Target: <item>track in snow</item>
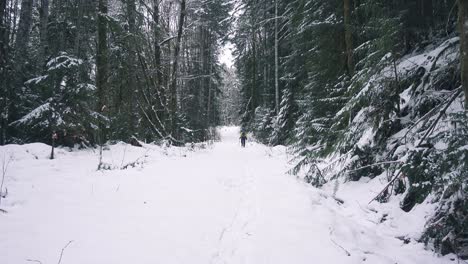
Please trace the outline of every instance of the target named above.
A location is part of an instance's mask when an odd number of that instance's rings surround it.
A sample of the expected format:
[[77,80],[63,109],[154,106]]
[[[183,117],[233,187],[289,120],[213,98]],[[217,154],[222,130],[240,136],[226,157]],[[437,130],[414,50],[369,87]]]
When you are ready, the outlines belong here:
[[51,161],[46,159],[48,149],[43,145],[9,146],[1,150],[15,156],[7,179],[10,195],[2,204],[10,213],[0,216],[0,257],[2,264],[27,263],[26,259],[39,260],[43,263],[57,263],[61,250],[67,242],[73,240],[64,253],[62,264],[176,263],[231,264],[292,263],[392,263],[449,263],[448,259],[438,259],[417,244],[403,247],[402,241],[373,232],[373,225],[360,223],[344,215],[338,205],[324,193],[308,186],[285,173],[287,169],[287,158],[283,147],[271,148],[250,142],[245,150],[239,147],[237,128],[222,128],[222,141],[206,150],[191,153],[176,149],[164,150],[154,147],[147,150],[118,145],[105,152],[107,161],[119,165],[143,155],[146,162],[142,168],[96,172],[96,154],[90,151],[68,152],[60,150],[58,159]]

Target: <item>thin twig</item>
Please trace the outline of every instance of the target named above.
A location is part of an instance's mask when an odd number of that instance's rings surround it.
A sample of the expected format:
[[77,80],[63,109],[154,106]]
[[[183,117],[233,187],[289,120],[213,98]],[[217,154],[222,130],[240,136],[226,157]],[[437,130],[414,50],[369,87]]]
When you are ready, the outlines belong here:
[[343,250],[347,255],[347,256],[351,256],[351,253],[342,246],[340,245],[332,239],[333,231],[334,231],[331,227],[330,232],[330,238],[331,242]]
[[372,199],[370,200],[368,204],[372,203],[372,202],[378,198],[384,193],[388,190],[388,189],[400,176],[402,172],[401,168],[400,170],[396,176],[389,182],[388,183],[382,190],[381,192]]
[[38,264],[43,264],[41,261],[37,260],[30,259],[26,259],[26,261],[31,262],[40,263]]
[[61,263],[63,255],[65,250],[73,241],[72,239],[71,241],[69,241],[61,251],[60,257],[58,263],[59,264]]

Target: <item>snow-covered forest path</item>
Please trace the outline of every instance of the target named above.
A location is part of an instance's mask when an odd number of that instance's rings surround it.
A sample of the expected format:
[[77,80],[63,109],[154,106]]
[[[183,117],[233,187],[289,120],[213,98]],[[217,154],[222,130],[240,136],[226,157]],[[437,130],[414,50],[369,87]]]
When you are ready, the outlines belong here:
[[361,263],[366,260],[370,263],[450,263],[447,259],[437,258],[417,244],[403,246],[403,242],[393,237],[381,235],[373,229],[374,223],[354,219],[323,191],[312,188],[285,173],[288,167],[284,147],[270,148],[249,141],[246,149],[239,148],[237,128],[222,128],[222,141],[206,149],[192,152],[174,148],[167,150],[159,148],[145,149],[116,145],[104,153],[110,165],[120,166],[139,157],[143,163],[135,168],[120,170],[96,171],[97,154],[90,150],[73,152],[58,150],[56,161],[46,159],[49,148],[41,144],[3,147],[2,151],[13,157],[7,176],[8,197],[2,201],[2,207],[9,213],[0,215],[0,262],[5,264],[28,263],[28,259],[40,261],[45,264],[58,262],[62,250],[69,241],[73,241],[63,252],[62,264],[87,264],[204,263],[258,264],[263,263]]

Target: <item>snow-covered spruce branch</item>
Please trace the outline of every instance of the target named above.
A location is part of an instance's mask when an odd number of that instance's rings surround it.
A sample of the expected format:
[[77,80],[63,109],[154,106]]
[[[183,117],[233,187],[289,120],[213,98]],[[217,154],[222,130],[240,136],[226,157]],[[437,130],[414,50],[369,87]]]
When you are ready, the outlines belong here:
[[454,94],[447,103],[445,107],[440,111],[439,115],[436,119],[432,124],[423,137],[418,144],[417,147],[420,147],[422,144],[426,139],[432,132],[442,117],[450,106],[462,92],[463,91],[462,88],[458,88],[458,92],[457,89],[454,93]]
[[[407,130],[404,136],[398,139],[397,144],[395,144],[395,148],[399,146],[403,139],[404,139],[406,144],[407,140],[407,139],[410,132],[415,128],[423,121],[425,122],[419,127],[424,127],[437,112],[438,111],[452,99],[448,98],[442,103],[436,106],[412,124]],[[391,153],[390,151],[387,157],[388,158],[389,158]]]
[[[462,92],[463,91],[460,87],[454,92],[453,96],[449,99],[444,108],[440,111],[439,115],[426,132],[417,145],[417,147],[421,147],[422,146],[424,142],[432,132],[437,125],[440,120],[450,106]],[[397,179],[399,179],[402,174],[402,171],[401,167],[399,171],[395,176],[395,177],[391,179],[387,185],[383,188],[379,194],[375,196],[372,200],[369,201],[369,204],[373,202],[373,201],[377,199],[389,189],[389,187],[393,185]]]
[[355,169],[344,171],[344,173],[349,173],[354,172],[365,169],[370,167],[382,165],[393,164],[399,164],[403,163],[403,161],[397,160],[395,161],[387,161],[379,162],[372,164],[360,167]]

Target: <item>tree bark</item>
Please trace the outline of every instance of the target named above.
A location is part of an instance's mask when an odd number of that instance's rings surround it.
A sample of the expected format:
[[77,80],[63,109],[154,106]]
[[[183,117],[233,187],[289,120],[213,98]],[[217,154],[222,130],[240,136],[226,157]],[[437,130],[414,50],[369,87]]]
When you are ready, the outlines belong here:
[[6,37],[5,37],[7,33],[5,19],[6,12],[7,0],[0,0],[0,72],[4,66],[5,61],[6,61],[5,57],[6,53],[6,48],[7,42],[4,41],[6,41]]
[[23,63],[23,59],[25,59],[28,51],[27,46],[29,39],[32,23],[33,0],[23,0],[21,3],[21,9],[17,35],[16,37],[15,50],[17,53],[18,57],[21,57],[20,63]]
[[208,83],[207,86],[208,91],[207,106],[207,112],[206,116],[207,120],[207,127],[211,126],[212,124],[212,118],[211,120],[212,114],[212,100],[213,96],[212,91],[212,75],[213,71],[212,67],[213,63],[212,58],[213,58],[211,46],[211,32],[207,29],[206,43],[208,51],[207,65],[208,69],[208,78],[206,78]]
[[137,111],[136,102],[136,96],[138,93],[138,89],[136,83],[136,77],[134,69],[136,66],[136,52],[133,46],[137,43],[135,36],[137,34],[136,17],[137,13],[136,8],[136,0],[127,0],[127,16],[129,28],[129,38],[127,43],[128,55],[128,70],[128,85],[125,92],[128,96],[128,112],[127,116],[129,125],[129,133],[133,132],[136,126],[137,117],[135,115]]
[[275,107],[276,115],[280,114],[279,113],[280,101],[279,96],[280,98],[279,91],[279,71],[278,46],[279,42],[278,37],[278,0],[275,0]]
[[468,0],[458,0],[458,22],[460,38],[460,50],[461,72],[461,80],[463,88],[465,95],[465,109],[468,110]]
[[98,38],[97,47],[96,66],[97,70],[96,77],[97,95],[98,97],[97,112],[102,114],[106,105],[106,98],[108,75],[108,65],[107,26],[108,28],[107,21],[108,5],[107,0],[99,0],[98,5],[98,11],[97,30]]
[[162,53],[161,46],[160,41],[161,43],[162,34],[161,21],[160,8],[161,0],[153,0],[153,7],[154,43],[154,65],[155,71],[154,86],[157,102],[157,109],[162,109],[158,112],[155,112],[159,119],[164,120],[166,119],[167,111],[167,97],[166,90],[163,85],[164,81],[163,73],[163,69],[161,61]]
[[[162,74],[161,55],[161,48],[160,44],[161,38],[160,12],[159,5],[161,0],[154,0],[153,14],[154,30],[154,47],[155,65],[156,75],[155,88],[160,98],[161,104],[164,104],[165,100],[164,92],[162,90],[162,86],[163,78]],[[165,105],[160,105],[163,107]]]
[[1,112],[0,117],[0,145],[4,145],[6,142],[6,131],[8,115],[7,114],[8,111],[7,106],[7,98],[6,100],[7,92],[5,76],[5,71],[7,59],[6,58],[6,53],[8,42],[8,32],[6,26],[7,25],[5,17],[6,17],[7,0],[0,0],[0,98],[0,108]]
[[184,24],[185,20],[186,12],[186,0],[182,0],[180,6],[180,11],[178,27],[177,38],[176,44],[174,50],[174,58],[171,78],[170,95],[170,103],[169,101],[170,109],[170,125],[171,133],[174,138],[177,138],[176,120],[177,110],[177,77],[178,63],[181,43]]
[[255,110],[257,106],[257,95],[256,97],[257,90],[256,92],[257,86],[257,46],[256,34],[254,30],[252,33],[252,60],[253,58],[252,65],[252,76],[251,97],[251,107],[252,115],[256,114],[255,113]]
[[39,10],[40,18],[40,52],[39,56],[41,63],[45,63],[47,59],[46,60],[48,49],[48,44],[47,37],[48,31],[49,7],[49,0],[41,0],[41,5]]
[[351,22],[351,0],[344,0],[344,23],[345,37],[345,41],[347,57],[347,67],[349,75],[352,76],[354,75],[354,68],[353,47],[352,31]]

